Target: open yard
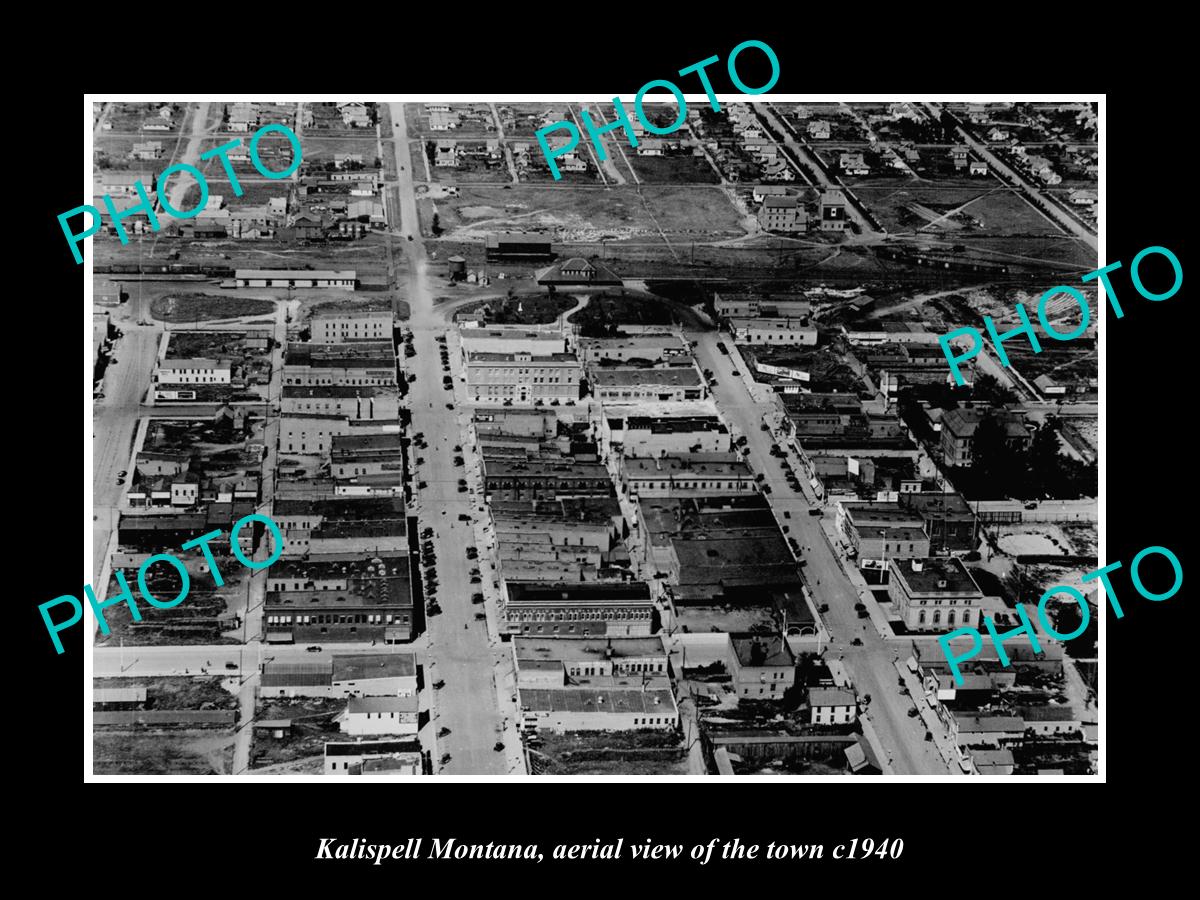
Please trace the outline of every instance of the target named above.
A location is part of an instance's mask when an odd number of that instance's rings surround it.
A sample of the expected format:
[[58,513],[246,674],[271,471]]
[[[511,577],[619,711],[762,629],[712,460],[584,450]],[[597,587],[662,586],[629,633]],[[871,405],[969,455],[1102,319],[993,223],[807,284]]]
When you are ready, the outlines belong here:
[[238,705],[237,697],[222,686],[223,679],[219,677],[147,676],[148,677],[110,678],[100,677],[93,679],[93,688],[120,688],[145,687],[147,692],[146,709],[174,710],[185,709],[203,710],[220,709],[236,709]]
[[153,318],[173,323],[198,322],[269,314],[274,311],[276,305],[272,301],[231,295],[219,295],[189,292],[180,292],[156,298],[150,303],[150,313]]
[[898,187],[859,187],[854,191],[890,233],[928,232],[931,236],[992,234],[1001,235],[1060,235],[1058,228],[1010,189],[998,186],[993,181],[986,184],[959,186],[934,186],[906,184]]
[[332,720],[347,706],[344,699],[295,698],[262,699],[255,721],[289,720],[292,726],[281,739],[273,737],[272,732],[264,729],[255,729],[251,753],[251,767],[255,768],[291,762],[323,754],[325,741],[338,739],[340,727]]
[[688,762],[686,753],[678,733],[641,730],[608,732],[571,732],[560,734],[539,734],[541,745],[530,749],[535,774],[572,775],[599,774],[642,775],[682,775],[688,773]]

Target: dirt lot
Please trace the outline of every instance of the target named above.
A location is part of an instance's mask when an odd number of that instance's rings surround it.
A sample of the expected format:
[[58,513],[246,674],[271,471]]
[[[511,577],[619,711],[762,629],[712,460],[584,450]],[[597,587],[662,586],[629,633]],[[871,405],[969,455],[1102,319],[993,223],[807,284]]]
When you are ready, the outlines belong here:
[[292,721],[292,728],[283,739],[276,739],[267,731],[256,728],[251,749],[251,766],[254,768],[292,762],[323,753],[324,742],[338,738],[340,731],[332,719],[347,706],[344,699],[299,698],[295,699],[267,699],[262,701],[255,720],[287,719]]
[[890,233],[902,233],[918,231],[934,236],[994,234],[1007,236],[1060,234],[1059,229],[1008,188],[997,188],[993,181],[986,185],[936,186],[906,184],[896,187],[859,187],[854,191]]
[[167,295],[154,299],[150,305],[150,314],[155,319],[175,323],[207,321],[268,314],[274,311],[276,305],[268,300],[236,297],[232,295],[218,295],[188,292]]
[[138,733],[101,731],[93,734],[93,764],[95,774],[177,775],[182,774],[229,774],[232,765],[234,736],[230,730],[207,729],[207,730]]
[[643,182],[657,184],[681,184],[685,183],[718,184],[720,178],[703,156],[677,155],[659,157],[638,155],[636,151],[628,150],[626,156],[638,178]]
[[574,732],[540,735],[541,745],[534,748],[531,755],[537,774],[572,775],[596,774],[681,775],[688,773],[688,760],[678,733],[643,730],[612,732]]
[[701,237],[742,235],[738,213],[721,189],[689,186],[647,185],[639,189],[633,186],[566,189],[524,185],[509,187],[463,187],[459,196],[437,202],[441,227],[452,238],[481,238],[491,231],[553,229],[560,241],[594,240],[606,233],[616,240],[659,235],[658,226],[669,233]]

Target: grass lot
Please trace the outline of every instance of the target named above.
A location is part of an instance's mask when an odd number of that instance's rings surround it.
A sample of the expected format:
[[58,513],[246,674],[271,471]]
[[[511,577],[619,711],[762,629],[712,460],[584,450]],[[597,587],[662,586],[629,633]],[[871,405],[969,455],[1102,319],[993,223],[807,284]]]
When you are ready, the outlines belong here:
[[374,130],[364,131],[361,136],[325,136],[320,132],[307,131],[301,135],[302,158],[307,163],[321,163],[333,161],[335,154],[346,153],[361,155],[364,167],[368,169],[375,168],[375,161],[378,157],[378,147]]
[[703,156],[680,155],[659,157],[638,155],[636,151],[628,150],[626,156],[640,180],[644,182],[658,184],[698,183],[707,184],[719,184],[719,177]]
[[593,296],[587,305],[568,317],[571,323],[580,327],[582,335],[599,334],[602,329],[609,328],[614,329],[620,324],[670,325],[680,320],[690,326],[698,323],[695,313],[686,305],[645,293],[628,290],[616,290]]
[[221,677],[149,676],[145,677],[117,678],[98,677],[93,680],[93,688],[116,688],[145,687],[147,691],[147,708],[169,710],[188,709],[196,710],[215,709],[238,709],[238,701],[236,696],[223,688]]
[[268,314],[274,311],[275,305],[272,301],[252,298],[242,298],[231,295],[217,295],[187,292],[168,295],[156,298],[150,303],[150,313],[152,317],[161,321],[179,323],[215,320]]
[[[970,235],[1056,235],[1061,233],[1054,225],[1010,189],[997,187],[994,180],[985,184],[956,186],[932,186],[907,184],[896,187],[859,187],[854,191],[889,232],[900,233],[919,231],[933,236],[963,234]],[[939,216],[947,216],[932,226],[915,206]],[[976,225],[950,215],[956,209],[976,221]]]
[[325,741],[337,739],[340,733],[332,719],[346,707],[346,700],[308,698],[286,699],[264,699],[255,718],[259,721],[274,719],[291,719],[293,724],[291,731],[283,739],[275,739],[270,732],[256,729],[251,750],[251,768],[295,761],[323,753]]
[[511,298],[497,298],[464,305],[455,313],[464,313],[473,312],[483,305],[489,307],[489,322],[497,324],[541,324],[553,322],[564,311],[577,305],[577,299],[569,294],[557,294],[552,296],[545,293],[519,294]]

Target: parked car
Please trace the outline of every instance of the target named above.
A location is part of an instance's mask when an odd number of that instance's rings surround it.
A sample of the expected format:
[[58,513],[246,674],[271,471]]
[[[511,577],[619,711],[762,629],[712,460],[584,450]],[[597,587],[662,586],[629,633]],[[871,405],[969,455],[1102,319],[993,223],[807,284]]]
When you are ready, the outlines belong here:
[[321,652],[322,648],[318,645],[313,645],[306,648],[306,652]]
[[818,516],[822,515],[823,509],[816,507],[808,509],[809,515],[814,516]]
[[504,745],[502,741],[497,741],[494,746],[494,751],[499,752],[504,749]]
[[477,612],[475,615],[475,619],[481,621],[486,619],[486,614],[482,612]]
[[729,351],[725,344],[722,342],[717,342],[716,346],[719,351],[724,354],[728,355]]
[[438,734],[437,732],[438,737],[444,737],[450,734],[451,730],[447,727],[444,726],[439,729]]
[[227,662],[224,667],[228,670],[234,670],[238,669],[238,664],[231,662]]
[[914,718],[919,715],[919,710],[914,706],[909,709],[907,713],[908,717]]
[[465,513],[459,513],[458,520],[462,522],[471,523],[472,519],[470,515]]
[[859,602],[854,604],[855,611],[861,611],[866,609],[866,605],[861,602]]
[[126,479],[118,477],[116,480],[116,484],[119,485],[123,485],[126,483]]
[[477,592],[472,595],[471,602],[474,604],[484,604],[484,596],[481,592]]
[[862,646],[863,642],[860,637],[855,637],[851,642],[851,646]]
[[122,470],[117,473],[117,477],[123,478],[127,476],[128,475],[128,471],[126,470]]

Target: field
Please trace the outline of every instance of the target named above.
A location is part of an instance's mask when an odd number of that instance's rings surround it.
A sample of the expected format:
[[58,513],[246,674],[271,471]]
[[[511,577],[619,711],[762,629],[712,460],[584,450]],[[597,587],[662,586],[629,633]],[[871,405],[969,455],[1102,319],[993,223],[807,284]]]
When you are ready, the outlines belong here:
[[323,754],[325,741],[337,739],[340,733],[338,725],[331,720],[347,706],[344,699],[293,699],[269,698],[263,700],[256,716],[257,721],[286,719],[292,721],[292,726],[282,739],[275,739],[268,731],[255,730],[251,752],[251,767],[269,766]]
[[541,744],[530,751],[536,774],[571,775],[596,774],[649,775],[679,775],[688,773],[688,760],[677,733],[643,730],[614,732],[574,732],[540,735]]
[[657,184],[691,183],[714,184],[719,183],[719,177],[704,156],[680,155],[664,156],[660,157],[638,155],[634,150],[627,150],[625,155],[637,176],[642,182]]
[[616,241],[659,235],[659,228],[672,235],[735,236],[743,234],[736,209],[719,188],[654,185],[564,190],[559,188],[524,185],[508,187],[463,187],[459,196],[437,203],[441,227],[451,239],[481,238],[489,232],[508,230],[553,230],[560,241],[596,240],[605,235]]
[[335,154],[344,153],[361,155],[364,167],[368,169],[375,168],[379,150],[373,129],[368,132],[362,130],[362,136],[324,136],[321,132],[314,133],[307,131],[301,135],[302,157],[305,163],[322,165],[333,161]]
[[855,192],[890,233],[930,232],[935,235],[948,234],[1042,235],[1059,233],[1058,229],[1011,190],[990,185],[940,186],[934,187],[905,183],[898,188],[860,187]]
[[180,323],[216,320],[269,314],[275,310],[275,303],[268,300],[237,297],[233,295],[216,295],[200,293],[181,292],[156,298],[150,303],[150,313],[152,317],[161,321]]

